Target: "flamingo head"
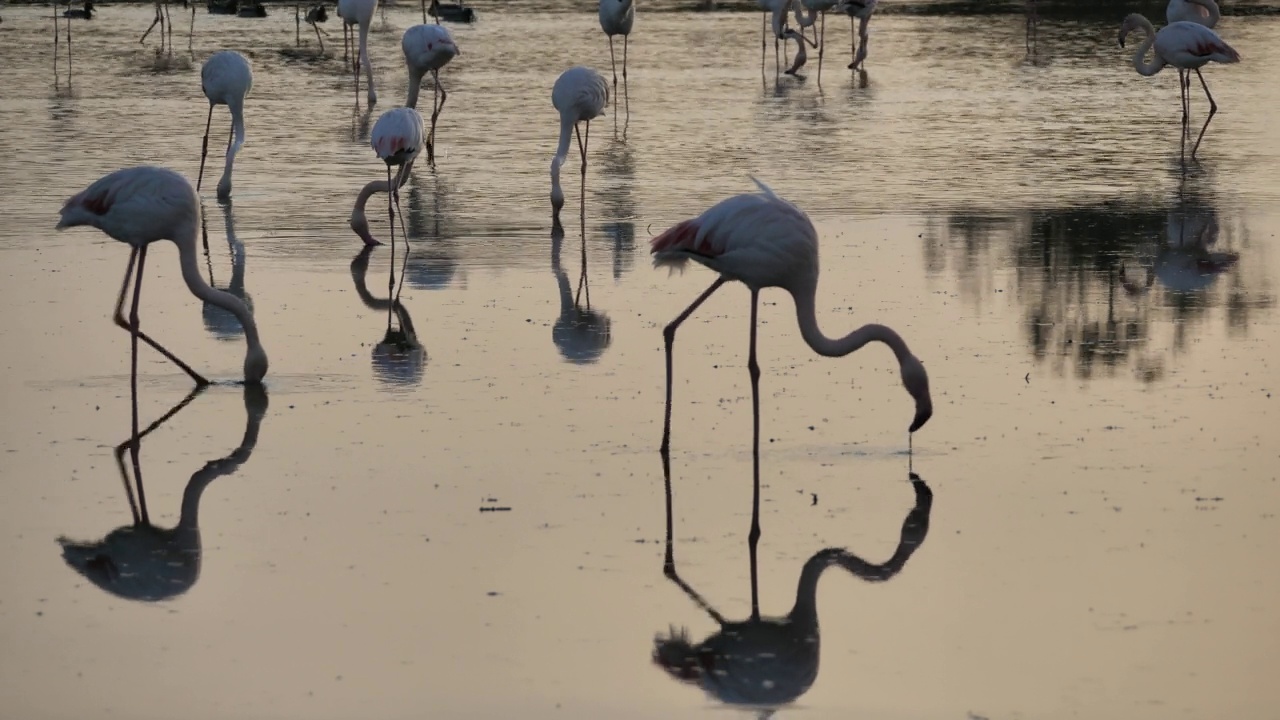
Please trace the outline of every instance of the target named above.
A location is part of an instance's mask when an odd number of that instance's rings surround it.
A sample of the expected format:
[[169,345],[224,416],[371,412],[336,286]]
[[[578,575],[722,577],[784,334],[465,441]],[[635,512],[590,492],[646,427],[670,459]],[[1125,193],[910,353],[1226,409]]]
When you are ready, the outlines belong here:
[[353,213],[349,220],[349,224],[351,228],[364,242],[367,248],[382,244],[372,236],[370,232],[368,223],[363,212],[358,211]]
[[268,358],[264,349],[254,342],[247,350],[244,363],[244,373],[246,385],[260,385],[268,370]]
[[916,405],[916,412],[912,423],[908,431],[913,433],[925,425],[932,416],[932,405],[927,372],[919,359],[912,355],[908,355],[902,362],[900,368],[903,384],[915,401]]
[[1135,12],[1126,17],[1122,23],[1119,33],[1118,42],[1121,48],[1125,48],[1125,40],[1128,34],[1136,30],[1144,28],[1144,18]]

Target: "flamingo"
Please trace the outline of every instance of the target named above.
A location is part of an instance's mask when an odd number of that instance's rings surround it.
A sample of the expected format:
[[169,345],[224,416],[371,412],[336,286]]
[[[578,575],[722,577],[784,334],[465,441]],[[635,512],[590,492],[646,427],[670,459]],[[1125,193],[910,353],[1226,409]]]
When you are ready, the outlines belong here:
[[[62,17],[66,19],[67,33],[67,41],[68,83],[70,85],[72,68],[72,46],[71,19],[80,19],[91,20],[95,13],[95,7],[92,0],[85,0],[82,9],[73,9],[69,8],[62,13]],[[57,5],[55,3],[53,16],[55,34],[54,51],[55,84],[57,80],[57,65],[59,52],[58,48],[60,35],[58,25]]]
[[775,40],[775,65],[779,66],[779,40],[783,38],[783,32],[786,21],[786,16],[791,4],[792,0],[756,0],[763,13],[762,18],[762,48],[761,67],[763,72],[766,48],[766,26],[771,26]]
[[635,14],[634,0],[599,0],[598,18],[602,29],[608,38],[613,70],[613,87],[616,94],[617,82],[617,72],[613,41],[614,35],[622,35],[624,39],[624,53],[623,74],[624,84],[627,78],[627,49],[629,37],[634,24]]
[[[172,53],[172,27],[167,0],[155,0],[155,13],[153,22],[140,38],[140,44],[144,44],[147,37],[158,23],[160,26],[160,47],[157,51],[157,54],[164,52],[167,43],[169,52]],[[166,29],[168,33],[166,42]],[[194,23],[194,13],[192,23]]]
[[429,71],[433,79],[433,109],[431,115],[431,126],[426,142],[429,164],[435,165],[434,155],[435,133],[438,117],[448,96],[439,80],[439,71],[460,53],[449,31],[440,24],[424,24],[411,27],[403,34],[402,47],[409,73],[408,94],[405,106],[415,109],[422,79]]
[[352,25],[358,25],[359,39],[359,54],[354,62],[355,80],[357,98],[359,93],[359,64],[362,63],[366,72],[368,86],[367,93],[367,102],[371,106],[377,103],[377,95],[374,83],[371,60],[368,50],[368,35],[374,14],[378,8],[378,0],[338,0],[337,11],[344,24],[344,60],[346,56],[345,49],[347,41],[347,32]]
[[[581,66],[575,66],[563,72],[555,81],[552,92],[552,105],[560,114],[560,133],[558,147],[551,164],[551,203],[556,217],[565,202],[559,179],[560,171],[568,153],[571,129],[576,136],[581,156],[581,174],[584,185],[587,168],[587,148],[591,120],[604,114],[609,101],[609,87],[603,77],[595,70]],[[585,133],[579,133],[578,125],[581,121],[586,123]]]
[[[655,637],[651,660],[678,681],[701,687],[707,694],[726,704],[775,707],[796,701],[817,679],[820,656],[820,631],[816,599],[818,582],[828,568],[838,567],[867,582],[884,583],[899,574],[927,538],[933,499],[932,491],[916,473],[909,473],[916,501],[902,523],[898,544],[892,556],[883,563],[870,563],[842,548],[826,548],[814,554],[802,566],[792,610],[783,617],[762,617],[759,611],[756,544],[750,544],[751,614],[747,620],[729,621],[677,574],[674,556],[672,498],[669,462],[665,455],[663,464],[666,495],[666,549],[663,572],[674,583],[719,626],[716,633],[695,645],[684,628]],[[753,458],[753,469],[758,479],[759,459],[758,443]]]
[[[1220,19],[1220,8],[1214,0],[1170,0],[1166,9],[1166,22],[1171,25],[1176,22],[1191,22],[1202,25],[1211,29],[1215,28]],[[1190,80],[1189,74],[1182,68],[1178,68],[1183,111],[1183,120],[1185,125],[1189,117],[1189,102]]]
[[[146,253],[150,243],[162,239],[171,240],[177,247],[182,276],[193,295],[203,301],[220,307],[236,316],[244,330],[247,347],[244,362],[244,379],[247,384],[260,384],[268,369],[268,358],[260,342],[253,314],[243,302],[229,293],[210,287],[200,276],[195,242],[200,226],[200,203],[196,191],[185,177],[169,169],[149,166],[141,166],[114,171],[67,200],[61,211],[57,229],[87,225],[100,229],[112,238],[131,245],[132,251],[114,313],[115,324],[130,330],[132,338],[131,380],[136,384],[139,338],[182,368],[201,387],[210,382],[140,330],[138,310]],[[137,263],[130,321],[125,321],[122,312],[126,292]],[[137,405],[134,410],[136,431]]]
[[[268,405],[265,387],[249,385],[243,391],[246,420],[245,431],[239,446],[227,456],[210,461],[191,476],[184,490],[178,524],[170,529],[154,527],[148,516],[138,456],[141,439],[164,423],[193,400],[200,390],[196,390],[144,431],[134,435],[115,449],[116,462],[127,491],[134,522],[114,530],[101,540],[94,542],[75,541],[63,536],[58,538],[64,560],[72,569],[103,590],[118,597],[147,602],[168,600],[187,592],[199,578],[202,558],[199,512],[203,493],[213,480],[233,473],[249,459],[256,446]],[[131,450],[138,503],[135,498],[123,460],[125,448]]]
[[[1132,62],[1136,71],[1143,76],[1151,76],[1157,73],[1167,64],[1183,70],[1195,70],[1210,103],[1210,112],[1193,148],[1191,158],[1195,159],[1197,150],[1207,128],[1217,110],[1217,106],[1199,70],[1207,62],[1234,63],[1240,62],[1241,56],[1212,30],[1197,23],[1182,21],[1173,23],[1163,28],[1157,33],[1151,23],[1144,16],[1135,13],[1127,16],[1122,24],[1119,36],[1119,44],[1123,49],[1126,36],[1134,30],[1144,30],[1147,39],[1136,49]],[[1144,55],[1154,44],[1155,56],[1151,63],[1145,62]]]
[[[385,162],[387,170],[387,181],[372,181],[361,190],[348,223],[369,247],[380,243],[370,235],[364,211],[365,204],[369,196],[376,192],[387,192],[392,251],[390,277],[388,290],[397,304],[400,296],[395,283],[394,260],[395,243],[394,238],[395,216],[393,201],[398,208],[398,190],[407,180],[413,164],[424,144],[423,119],[415,109],[406,107],[396,107],[382,113],[374,125],[371,135],[371,146],[379,158]],[[391,177],[391,166],[398,166],[397,177],[393,185]],[[391,326],[393,307],[388,306],[388,330]],[[406,235],[406,261],[408,248]]]
[[858,25],[856,33],[851,39],[851,51],[853,55],[853,61],[847,67],[852,70],[860,68],[867,55],[867,45],[869,37],[868,24],[876,8],[878,0],[842,0],[835,10],[848,14],[851,20],[851,34],[853,30],[853,22],[856,18]]
[[[794,9],[795,18],[801,29],[801,38],[803,38],[803,28],[814,26],[820,13],[821,17],[820,29],[815,29],[815,42],[813,46],[819,48],[818,82],[820,83],[821,77],[822,61],[825,50],[825,16],[827,11],[836,6],[838,0],[797,0]],[[788,73],[793,75],[804,62],[798,62]],[[804,53],[803,41],[799,52]],[[802,9],[807,11],[807,15],[802,13]]]
[[252,69],[248,59],[236,51],[220,51],[209,57],[202,66],[202,89],[209,102],[209,110],[202,148],[201,162],[196,189],[200,190],[208,148],[208,142],[213,110],[216,105],[226,105],[230,111],[232,122],[225,159],[224,171],[217,186],[217,198],[225,201],[230,195],[232,187],[231,180],[235,158],[245,141],[245,133],[243,111],[244,100],[251,90],[253,83]]
[[328,13],[324,4],[319,4],[309,7],[304,18],[305,22],[312,26],[317,38],[319,45],[319,55],[324,56],[324,46],[323,41],[318,23],[326,23],[328,18]]
[[673,364],[673,344],[677,327],[717,290],[732,279],[744,283],[751,292],[751,328],[748,366],[751,378],[757,433],[759,424],[759,368],[756,356],[757,305],[760,289],[777,286],[788,291],[794,299],[801,335],[813,350],[824,357],[843,357],[876,340],[889,346],[899,363],[902,383],[915,401],[916,411],[909,429],[909,438],[931,418],[932,406],[926,369],[896,332],[881,324],[866,324],[839,340],[826,337],[818,327],[815,312],[815,297],[819,270],[817,233],[805,212],[775,194],[768,186],[752,177],[762,193],[736,195],[714,205],[699,216],[679,223],[652,239],[651,248],[655,267],[682,268],[691,259],[720,274],[718,278],[663,330],[666,349],[666,408],[661,453],[669,451]]
[[423,23],[427,22],[426,18],[428,14],[436,19],[438,24],[443,19],[455,22],[471,23],[475,21],[476,17],[475,11],[461,3],[450,3],[442,4],[437,0],[431,0],[429,8],[424,0],[422,0],[423,14]]

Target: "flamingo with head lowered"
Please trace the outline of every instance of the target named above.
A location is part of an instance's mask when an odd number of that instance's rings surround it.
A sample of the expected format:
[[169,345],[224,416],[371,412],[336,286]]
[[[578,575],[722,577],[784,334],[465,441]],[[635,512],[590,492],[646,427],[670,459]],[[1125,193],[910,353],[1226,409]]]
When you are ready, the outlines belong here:
[[868,324],[839,339],[827,338],[816,324],[815,301],[819,270],[817,233],[806,214],[753,177],[761,193],[736,195],[716,204],[697,217],[678,223],[650,241],[655,267],[683,268],[689,261],[697,262],[720,274],[717,280],[663,329],[666,353],[666,408],[661,452],[669,451],[673,366],[673,346],[676,329],[723,284],[737,279],[748,287],[751,296],[749,364],[757,431],[759,422],[759,367],[756,355],[757,306],[761,289],[778,286],[793,295],[801,336],[816,353],[829,357],[843,357],[874,341],[886,344],[899,362],[902,382],[916,404],[909,434],[919,430],[932,416],[932,405],[926,368],[894,330],[881,324]]
[[[1215,28],[1221,17],[1220,9],[1215,0],[1169,0],[1166,10],[1166,22],[1170,25],[1177,22],[1190,22],[1202,25],[1211,29]],[[1189,104],[1190,76],[1183,68],[1178,69],[1182,99],[1183,115],[1183,123],[1187,124],[1190,109]]]
[[409,83],[407,99],[405,105],[410,108],[416,108],[421,82],[427,72],[433,76],[433,108],[431,114],[431,128],[425,139],[429,164],[435,165],[434,149],[437,120],[447,98],[447,93],[439,81],[439,71],[451,61],[460,52],[449,31],[440,24],[422,24],[410,28],[403,34],[402,47],[409,73]]
[[[115,324],[130,330],[132,338],[132,378],[136,384],[138,340],[142,340],[179,366],[199,385],[210,384],[205,378],[140,330],[138,310],[145,260],[149,245],[158,240],[171,240],[177,247],[182,277],[193,295],[206,303],[218,306],[235,315],[243,328],[247,347],[243,367],[245,383],[260,384],[268,370],[268,358],[260,342],[252,311],[237,297],[207,285],[200,272],[196,244],[201,225],[199,197],[187,179],[174,171],[163,168],[144,166],[118,170],[103,177],[67,200],[61,211],[57,230],[85,225],[100,229],[112,238],[131,245],[132,251],[114,314]],[[122,311],[126,292],[137,265],[130,320],[124,321]]]
[[[557,79],[552,89],[552,104],[560,115],[560,132],[558,146],[551,164],[551,178],[552,182],[551,199],[553,215],[557,217],[564,204],[564,197],[560,182],[560,170],[568,154],[571,133],[576,136],[580,152],[582,180],[585,184],[590,121],[604,114],[609,101],[609,86],[601,75],[593,69],[577,66],[564,71]],[[580,133],[577,126],[585,121],[586,133]]]
[[230,197],[232,186],[232,174],[235,158],[245,141],[244,100],[252,89],[253,81],[251,65],[245,56],[235,51],[222,51],[216,53],[206,60],[202,68],[202,89],[209,102],[209,110],[204,138],[202,144],[202,154],[196,189],[200,189],[208,147],[208,142],[213,110],[216,105],[226,105],[230,111],[232,122],[225,159],[224,171],[217,186],[217,196],[220,201]]

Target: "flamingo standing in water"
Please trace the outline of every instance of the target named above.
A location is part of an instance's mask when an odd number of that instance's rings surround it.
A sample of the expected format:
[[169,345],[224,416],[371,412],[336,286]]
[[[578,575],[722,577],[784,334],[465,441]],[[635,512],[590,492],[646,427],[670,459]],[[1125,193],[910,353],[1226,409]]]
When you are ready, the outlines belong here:
[[[604,114],[609,100],[609,86],[601,75],[595,70],[580,66],[575,66],[563,72],[554,83],[551,102],[560,115],[560,133],[558,147],[551,164],[551,200],[554,216],[558,215],[564,203],[564,197],[560,182],[560,168],[564,163],[568,152],[571,130],[576,137],[580,151],[582,180],[585,185],[590,121]],[[586,122],[585,133],[579,133],[579,122]]]
[[779,42],[784,36],[787,12],[789,11],[792,0],[756,0],[763,13],[762,18],[762,47],[761,68],[763,73],[766,49],[766,27],[771,25],[775,41],[775,63],[776,69],[780,69],[780,58]]
[[614,35],[622,35],[624,39],[624,52],[623,73],[624,84],[627,78],[627,55],[628,39],[633,27],[635,16],[635,9],[634,0],[599,0],[598,16],[602,30],[608,36],[613,72],[613,87],[616,94],[617,82],[617,72],[613,41]]
[[[1220,8],[1214,0],[1170,0],[1166,9],[1166,22],[1171,25],[1176,22],[1191,22],[1202,25],[1211,29],[1215,28],[1220,19]],[[1188,123],[1190,107],[1190,76],[1184,69],[1178,68],[1183,111],[1183,120],[1184,124]]]
[[[1192,155],[1194,160],[1200,143],[1218,107],[1198,69],[1209,62],[1238,63],[1241,56],[1212,30],[1198,23],[1181,21],[1170,24],[1156,32],[1151,22],[1141,15],[1135,13],[1127,16],[1122,24],[1119,36],[1119,44],[1123,49],[1126,36],[1135,29],[1145,31],[1146,39],[1136,50],[1132,60],[1135,71],[1144,76],[1151,76],[1157,73],[1167,64],[1183,70],[1195,70],[1210,103],[1210,112],[1193,148]],[[1145,62],[1145,53],[1154,46],[1155,56],[1151,63]]]
[[[62,13],[62,17],[66,19],[67,30],[66,35],[68,70],[68,84],[70,82],[72,67],[72,52],[71,19],[78,19],[91,20],[96,12],[92,0],[85,0],[82,9],[69,8]],[[54,28],[55,32],[54,57],[55,83],[57,80],[57,65],[59,52],[58,48],[60,35],[58,24],[57,4],[54,4]]]
[[232,186],[231,180],[235,158],[245,141],[245,134],[243,110],[244,100],[252,89],[253,79],[251,66],[246,56],[234,51],[219,51],[206,60],[202,68],[202,89],[209,102],[209,112],[202,147],[201,162],[196,189],[200,189],[208,147],[208,142],[213,110],[216,105],[227,105],[232,119],[232,126],[228,141],[223,174],[217,186],[217,196],[220,201],[230,197]]
[[[103,177],[67,200],[62,209],[57,229],[86,225],[98,228],[114,239],[132,245],[132,251],[114,313],[114,323],[132,332],[132,381],[137,381],[138,339],[142,340],[179,366],[201,387],[210,382],[140,330],[138,310],[146,253],[150,243],[163,239],[171,240],[177,247],[182,276],[192,294],[206,303],[220,307],[236,316],[243,328],[247,346],[243,369],[246,384],[260,384],[267,372],[268,358],[260,342],[253,314],[241,300],[226,292],[211,287],[201,278],[196,249],[197,236],[200,230],[200,207],[198,195],[187,179],[172,170],[158,167],[143,166],[118,170]],[[130,320],[124,321],[122,310],[126,293],[137,264]],[[137,431],[137,401],[134,405],[134,430]]]
[[439,81],[439,71],[460,53],[449,31],[440,24],[423,24],[408,28],[402,39],[402,48],[409,73],[409,85],[406,106],[415,109],[422,79],[429,71],[433,79],[433,109],[431,115],[431,127],[426,139],[428,162],[434,167],[434,149],[437,120],[448,95]]
[[661,452],[665,455],[669,449],[673,367],[673,346],[676,329],[714,292],[731,279],[744,283],[751,292],[751,324],[748,366],[752,384],[755,431],[759,426],[759,368],[756,355],[757,306],[760,289],[778,286],[793,295],[801,336],[817,354],[830,357],[843,357],[874,341],[885,343],[893,352],[899,364],[902,382],[915,401],[916,411],[908,433],[914,433],[932,417],[932,406],[926,369],[894,330],[879,324],[867,324],[840,339],[827,338],[816,325],[815,298],[819,270],[817,233],[805,212],[778,196],[761,182],[752,178],[762,193],[738,195],[719,202],[698,217],[678,223],[650,241],[655,267],[682,268],[691,259],[720,274],[718,278],[663,330],[666,353],[666,408]]
[[[820,28],[815,29],[815,39],[813,46],[819,49],[818,82],[821,78],[822,62],[825,50],[825,13],[837,4],[837,0],[797,0],[793,10],[797,23],[801,28],[801,43],[800,52],[804,53],[803,28],[813,26],[821,14]],[[802,63],[793,66],[789,73],[794,75]],[[807,10],[807,14],[801,12]]]
[[[395,225],[395,213],[393,202],[398,208],[398,189],[407,181],[414,161],[424,145],[423,118],[414,108],[398,107],[382,113],[374,125],[371,135],[371,145],[378,157],[386,163],[387,179],[368,183],[359,195],[349,221],[350,226],[364,241],[367,247],[380,243],[370,235],[364,207],[369,196],[376,192],[388,192],[388,217],[390,222],[391,266],[388,290],[394,304],[399,302],[399,292],[396,288],[394,267],[395,257],[394,229]],[[393,185],[391,174],[391,166],[398,166],[397,176]],[[388,330],[392,326],[392,306],[388,306]],[[408,250],[406,235],[406,262]]]
[[371,61],[368,50],[368,35],[374,14],[378,8],[378,0],[338,0],[337,12],[344,24],[344,59],[346,56],[347,34],[352,25],[358,26],[359,39],[357,56],[353,65],[357,98],[359,93],[359,69],[362,62],[366,73],[368,86],[367,93],[367,101],[370,106],[375,105],[378,100],[373,78]]
[[[851,20],[851,50],[853,59],[848,68],[852,70],[860,68],[867,55],[867,45],[869,37],[868,26],[879,0],[844,0],[837,6],[836,10],[848,14]],[[853,30],[854,19],[858,21],[856,34]]]
[[[140,38],[140,44],[144,44],[147,37],[158,23],[160,26],[160,47],[157,51],[157,55],[164,52],[167,46],[169,53],[172,53],[172,25],[167,0],[155,0],[155,13],[153,22]],[[194,23],[194,9],[193,11],[192,28]]]

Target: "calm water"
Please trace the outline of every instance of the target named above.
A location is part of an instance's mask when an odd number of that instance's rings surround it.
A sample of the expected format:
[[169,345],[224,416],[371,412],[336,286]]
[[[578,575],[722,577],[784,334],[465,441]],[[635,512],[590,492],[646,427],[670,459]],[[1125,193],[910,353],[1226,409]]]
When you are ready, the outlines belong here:
[[[1274,718],[1280,650],[1274,558],[1280,511],[1276,294],[1280,276],[1278,18],[1226,17],[1219,29],[1246,61],[1205,71],[1221,109],[1201,147],[1202,165],[1181,169],[1175,73],[1140,78],[1115,42],[1118,23],[1042,22],[1035,56],[1025,54],[1023,17],[877,16],[865,78],[849,76],[848,22],[831,18],[821,87],[812,53],[807,81],[759,77],[758,13],[640,13],[631,45],[626,100],[594,124],[579,222],[577,160],[566,167],[566,233],[553,236],[546,194],[558,123],[548,95],[557,73],[574,62],[608,70],[608,49],[594,15],[478,5],[481,23],[451,28],[463,53],[446,71],[438,170],[420,166],[402,197],[413,245],[402,304],[422,349],[379,345],[385,332],[387,248],[365,255],[345,222],[359,187],[384,172],[366,143],[373,119],[405,96],[400,33],[420,17],[416,5],[389,9],[370,35],[380,102],[371,116],[342,65],[340,24],[329,21],[328,60],[295,48],[292,12],[254,21],[198,14],[192,61],[180,12],[171,65],[137,42],[152,9],[117,5],[74,27],[74,78],[54,88],[49,9],[9,6],[0,13],[0,254],[3,264],[0,558],[0,714],[13,718],[720,717],[725,703],[654,664],[654,638],[683,630],[692,644],[716,634],[717,623],[663,573],[666,495],[661,457],[662,327],[712,280],[704,269],[670,277],[649,267],[646,238],[761,179],[810,212],[824,242],[819,320],[830,335],[876,320],[898,328],[930,370],[936,414],[905,454],[911,407],[889,353],[878,347],[838,361],[816,357],[801,341],[786,293],[769,291],[761,310],[763,531],[758,560],[760,611],[790,612],[804,566],[826,548],[845,548],[876,568],[846,559],[816,586],[821,648],[794,645],[713,672],[725,698],[806,690],[778,718]],[[133,518],[113,449],[129,438],[128,335],[108,322],[128,250],[95,230],[52,231],[62,201],[110,169],[160,163],[195,177],[206,110],[198,64],[223,47],[248,53],[256,72],[231,208],[204,192],[212,282],[250,296],[272,364],[265,397],[224,383],[206,390],[141,441],[139,460],[151,522],[176,533],[125,532]],[[746,368],[748,293],[725,288],[680,331],[670,484],[676,570],[728,623],[750,615],[751,399]],[[244,354],[237,326],[185,290],[171,245],[160,245],[147,267],[141,320],[150,333],[215,379],[235,380]],[[185,398],[190,380],[144,348],[139,397],[143,418],[159,418]],[[72,567],[101,579],[119,557],[109,594]],[[387,234],[377,199],[369,205],[374,234]],[[934,493],[908,483],[909,464]]]

